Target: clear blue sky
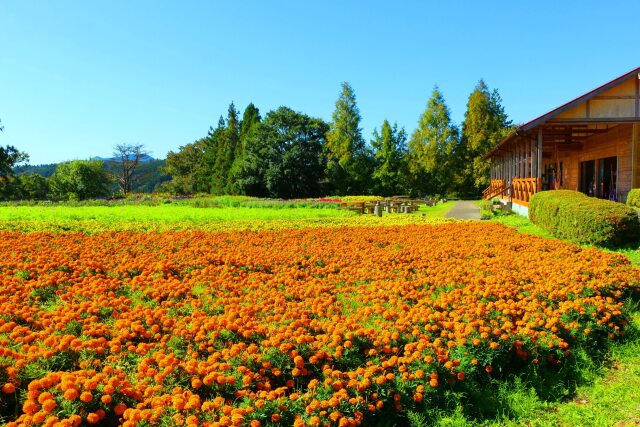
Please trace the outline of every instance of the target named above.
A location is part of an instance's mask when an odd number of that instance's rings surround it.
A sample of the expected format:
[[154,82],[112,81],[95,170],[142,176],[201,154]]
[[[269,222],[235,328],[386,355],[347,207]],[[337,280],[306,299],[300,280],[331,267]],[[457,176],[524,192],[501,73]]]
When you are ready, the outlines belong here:
[[524,122],[640,65],[637,18],[640,14],[639,1],[467,1],[280,1],[61,1],[0,0],[0,118],[6,129],[0,135],[0,145],[13,145],[31,155],[31,165],[111,154],[114,144],[131,142],[144,144],[155,157],[163,158],[166,153],[205,135],[232,100],[241,111],[252,101],[263,113],[283,105],[329,121],[343,80],[352,83],[363,119],[363,132],[367,140],[386,117],[412,132],[435,84],[440,86],[456,123],[462,121],[468,96],[480,77],[500,92],[507,113],[517,123]]

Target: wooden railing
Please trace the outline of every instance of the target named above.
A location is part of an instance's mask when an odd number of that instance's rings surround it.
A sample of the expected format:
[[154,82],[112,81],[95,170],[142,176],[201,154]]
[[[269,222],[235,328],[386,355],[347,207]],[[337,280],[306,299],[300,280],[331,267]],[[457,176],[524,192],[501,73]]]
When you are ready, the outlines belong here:
[[541,190],[542,186],[542,182],[541,178],[512,178],[512,200],[517,203],[524,206],[528,206],[531,198],[534,194]]
[[499,196],[504,197],[504,193],[506,188],[506,184],[505,180],[499,179],[491,180],[489,187],[483,191],[483,200],[487,200]]

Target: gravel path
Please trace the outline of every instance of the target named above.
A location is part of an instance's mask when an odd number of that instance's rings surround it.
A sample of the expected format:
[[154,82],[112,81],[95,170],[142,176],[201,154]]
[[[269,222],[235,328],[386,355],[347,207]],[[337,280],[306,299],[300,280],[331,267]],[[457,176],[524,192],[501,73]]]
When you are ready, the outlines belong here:
[[476,202],[477,201],[458,201],[444,217],[451,218],[461,219],[476,220],[480,220],[480,209]]

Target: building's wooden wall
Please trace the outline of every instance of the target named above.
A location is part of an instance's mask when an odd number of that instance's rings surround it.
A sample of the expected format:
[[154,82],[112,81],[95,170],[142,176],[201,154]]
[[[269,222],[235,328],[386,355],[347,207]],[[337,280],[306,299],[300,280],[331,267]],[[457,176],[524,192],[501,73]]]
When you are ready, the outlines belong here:
[[638,95],[638,78],[634,75],[625,81],[585,102],[559,114],[550,121],[556,121],[566,119],[591,119],[632,118],[637,117],[636,106],[636,99]]
[[[579,190],[580,177],[579,162],[618,156],[618,182],[617,191],[619,200],[625,202],[627,194],[632,187],[632,162],[633,124],[622,124],[614,127],[608,132],[592,136],[584,145],[582,151],[564,152],[558,151],[558,160],[563,163],[562,189]],[[554,163],[555,159],[553,155],[550,159],[545,157],[542,164]]]

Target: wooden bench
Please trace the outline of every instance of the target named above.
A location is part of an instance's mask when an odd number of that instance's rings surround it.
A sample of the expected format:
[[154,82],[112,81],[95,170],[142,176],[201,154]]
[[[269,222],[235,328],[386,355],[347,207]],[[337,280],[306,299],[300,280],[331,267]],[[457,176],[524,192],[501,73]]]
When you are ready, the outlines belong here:
[[358,213],[363,214],[365,209],[365,202],[341,202],[340,205],[340,209],[346,209],[346,210],[358,212]]
[[339,206],[342,209],[353,211],[363,214],[366,213],[371,214],[375,214],[375,207],[379,204],[381,211],[388,213],[412,213],[418,211],[421,203],[428,203],[422,200],[411,199],[407,197],[402,197],[400,198],[386,199],[374,202],[359,202],[355,201],[349,202],[341,202]]

